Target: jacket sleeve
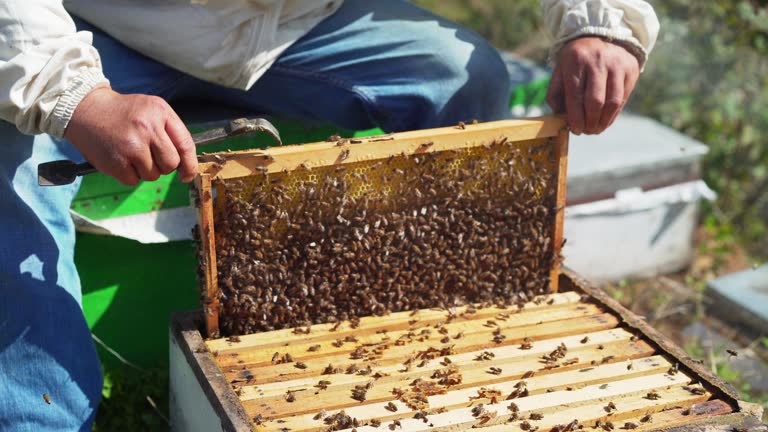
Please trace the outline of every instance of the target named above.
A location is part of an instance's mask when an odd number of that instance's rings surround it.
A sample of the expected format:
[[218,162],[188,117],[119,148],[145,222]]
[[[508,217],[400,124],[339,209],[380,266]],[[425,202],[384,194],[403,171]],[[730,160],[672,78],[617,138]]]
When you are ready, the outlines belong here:
[[77,32],[73,20],[65,10],[61,0],[0,1],[0,118],[15,124],[20,132],[28,134],[47,133],[61,139],[77,104],[96,86],[108,82],[103,73],[98,53],[92,45],[92,34],[88,32]]
[[659,22],[651,5],[642,0],[542,0],[545,24],[555,41],[550,51],[550,62],[554,63],[562,46],[570,40],[583,36],[591,35],[600,36],[622,45],[637,57],[642,70],[655,43],[659,30]]

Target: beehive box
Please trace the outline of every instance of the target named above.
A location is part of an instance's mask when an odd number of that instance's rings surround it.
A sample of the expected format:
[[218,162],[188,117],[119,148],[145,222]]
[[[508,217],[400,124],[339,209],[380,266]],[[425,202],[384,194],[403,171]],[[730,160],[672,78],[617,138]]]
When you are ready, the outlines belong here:
[[740,402],[729,388],[626,310],[559,268],[567,136],[561,119],[549,118],[467,125],[357,140],[342,140],[262,151],[210,155],[196,180],[203,312],[176,316],[171,331],[172,422],[177,430],[351,431],[490,430],[664,429],[702,424],[756,425],[754,406]]

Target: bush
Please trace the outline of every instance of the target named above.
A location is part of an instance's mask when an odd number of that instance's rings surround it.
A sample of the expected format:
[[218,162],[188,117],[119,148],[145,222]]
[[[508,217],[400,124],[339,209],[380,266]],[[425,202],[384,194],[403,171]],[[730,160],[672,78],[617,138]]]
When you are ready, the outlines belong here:
[[[768,8],[765,1],[709,1],[666,0],[653,2],[662,25],[659,40],[629,104],[630,109],[655,119],[707,144],[711,150],[704,160],[703,175],[708,184],[718,192],[719,197],[715,205],[705,207],[705,216],[741,241],[754,255],[768,257],[768,242],[761,241],[768,233],[768,146],[765,141],[768,133]],[[501,49],[510,50],[540,61],[545,58],[548,41],[543,35],[538,1],[478,0],[417,0],[420,4],[476,30]]]

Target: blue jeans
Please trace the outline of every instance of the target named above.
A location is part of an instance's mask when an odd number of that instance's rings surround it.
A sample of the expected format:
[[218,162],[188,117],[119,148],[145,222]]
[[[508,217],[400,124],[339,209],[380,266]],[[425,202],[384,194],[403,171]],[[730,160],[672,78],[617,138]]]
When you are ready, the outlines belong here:
[[[365,129],[378,126],[390,132],[454,124],[467,119],[493,120],[508,116],[509,79],[505,67],[495,50],[476,34],[402,0],[347,0],[340,9],[287,50],[264,76],[248,91],[233,90],[207,83],[150,59],[128,48],[88,23],[77,21],[78,28],[94,32],[94,44],[101,54],[105,73],[118,92],[158,95],[173,103],[184,99],[306,121],[332,123],[347,129]],[[102,383],[99,362],[81,308],[80,284],[73,260],[75,232],[67,211],[79,185],[45,188],[37,187],[36,166],[43,162],[65,158],[79,160],[83,159],[70,144],[45,135],[27,136],[18,133],[12,125],[0,122],[0,331],[0,431],[90,430],[99,401]]]

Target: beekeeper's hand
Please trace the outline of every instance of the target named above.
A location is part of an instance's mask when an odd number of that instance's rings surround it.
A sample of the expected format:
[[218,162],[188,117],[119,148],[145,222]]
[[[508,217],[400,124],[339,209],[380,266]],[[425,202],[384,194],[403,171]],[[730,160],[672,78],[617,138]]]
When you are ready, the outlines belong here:
[[167,174],[177,170],[180,180],[187,182],[192,180],[197,171],[197,160],[194,143],[188,130],[170,106],[160,97],[135,94],[125,95],[113,91],[107,84],[94,89],[80,102],[73,114],[64,135],[95,168],[127,185],[134,185],[140,180],[154,181],[162,174]]
[[597,37],[581,37],[569,42],[560,50],[547,95],[547,102],[555,113],[566,113],[568,126],[574,134],[596,134],[602,132],[612,123],[627,101],[638,79],[640,73],[638,59],[625,48]]

